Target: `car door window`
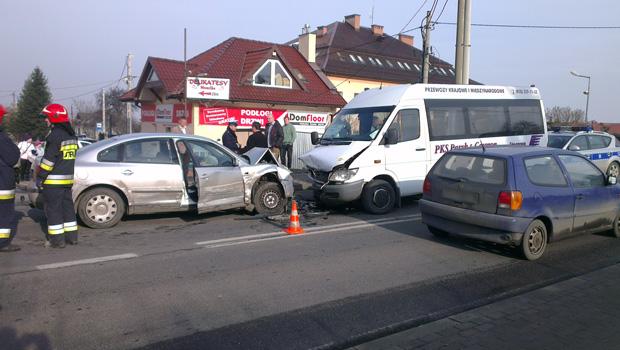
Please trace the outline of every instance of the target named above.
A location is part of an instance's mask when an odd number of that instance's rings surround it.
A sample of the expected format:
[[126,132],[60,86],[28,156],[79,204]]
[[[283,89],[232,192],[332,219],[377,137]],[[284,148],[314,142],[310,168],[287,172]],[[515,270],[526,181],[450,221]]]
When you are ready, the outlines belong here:
[[605,136],[593,135],[588,135],[587,137],[590,145],[590,149],[600,149],[608,147],[611,142],[611,138]]
[[556,161],[552,156],[539,156],[525,159],[524,163],[527,175],[531,183],[538,186],[557,187],[564,187],[568,185],[560,167]]
[[119,162],[121,153],[120,150],[121,149],[120,145],[116,145],[103,150],[99,152],[97,156],[97,160],[100,162]]
[[146,139],[144,140],[134,141],[125,143],[123,149],[123,157],[122,161],[128,163],[143,163],[166,164],[174,164],[173,155],[173,151],[171,147],[171,144],[168,139]]
[[416,109],[405,109],[399,111],[396,116],[389,128],[390,131],[394,129],[398,131],[398,142],[410,141],[418,139],[420,136],[420,124],[419,111]]
[[196,167],[230,167],[234,165],[234,158],[215,145],[207,142],[189,140],[185,142],[190,151]]
[[572,141],[569,147],[569,148],[573,146],[578,146],[580,151],[588,150],[589,148],[587,140],[585,136],[578,136]]
[[578,156],[566,155],[560,155],[559,158],[566,169],[574,187],[579,188],[588,188],[605,186],[605,177],[602,172],[587,160]]

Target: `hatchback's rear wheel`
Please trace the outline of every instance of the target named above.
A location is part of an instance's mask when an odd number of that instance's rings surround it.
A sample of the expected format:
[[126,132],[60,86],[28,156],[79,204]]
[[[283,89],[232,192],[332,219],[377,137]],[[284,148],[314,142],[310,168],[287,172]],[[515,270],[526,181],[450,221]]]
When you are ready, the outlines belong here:
[[619,177],[620,173],[620,165],[618,162],[614,161],[608,167],[606,173],[608,176]]
[[81,221],[88,227],[97,229],[113,227],[121,220],[125,212],[125,203],[119,194],[114,190],[107,188],[94,188],[81,195],[78,204],[78,215]]
[[538,220],[534,220],[528,227],[524,233],[521,246],[522,252],[525,258],[530,261],[535,260],[541,257],[544,253],[546,249],[547,245],[547,236],[548,238],[547,230],[545,225],[542,221]]

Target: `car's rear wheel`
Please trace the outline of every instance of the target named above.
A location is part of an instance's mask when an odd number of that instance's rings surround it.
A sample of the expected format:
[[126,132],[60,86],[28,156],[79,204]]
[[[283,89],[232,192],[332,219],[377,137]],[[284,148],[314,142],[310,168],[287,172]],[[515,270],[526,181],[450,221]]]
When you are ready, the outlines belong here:
[[436,237],[440,238],[444,238],[449,236],[449,232],[431,226],[427,226],[429,231]]
[[384,180],[377,179],[371,181],[365,185],[362,194],[361,202],[365,210],[370,213],[379,215],[388,213],[394,208],[396,201],[396,192],[390,183]]
[[612,233],[614,237],[619,238],[620,238],[620,213],[618,214],[617,214],[615,219],[613,223]]
[[521,246],[522,252],[525,258],[531,261],[540,258],[546,250],[548,238],[547,228],[543,222],[539,220],[533,220],[524,233]]
[[78,207],[78,215],[83,224],[91,228],[98,229],[114,227],[122,218],[125,212],[125,202],[117,192],[108,188],[101,187],[92,189],[80,196]]
[[620,165],[618,162],[614,161],[608,167],[606,172],[607,176],[612,176],[618,178],[620,174]]
[[274,182],[261,182],[256,189],[254,197],[254,205],[258,214],[269,215],[276,215],[281,214],[285,211],[286,199],[280,186]]

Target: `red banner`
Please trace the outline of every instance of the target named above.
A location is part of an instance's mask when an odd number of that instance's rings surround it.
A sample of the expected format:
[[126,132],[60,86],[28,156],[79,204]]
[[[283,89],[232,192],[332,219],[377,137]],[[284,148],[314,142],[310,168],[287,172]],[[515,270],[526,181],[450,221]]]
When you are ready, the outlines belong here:
[[[158,105],[154,104],[142,104],[141,109],[141,121],[144,122],[171,123],[178,123],[178,119],[186,114],[188,123],[192,123],[192,113],[184,113],[184,104],[162,104]],[[188,110],[191,111],[192,106],[188,103]]]
[[231,108],[219,107],[207,108],[201,107],[199,114],[200,116],[199,123],[203,125],[226,125],[232,121],[236,121],[239,127],[250,128],[253,122],[257,121],[261,123],[261,126],[265,126],[269,116],[273,116],[277,120],[288,112],[285,110],[268,109],[246,108]]

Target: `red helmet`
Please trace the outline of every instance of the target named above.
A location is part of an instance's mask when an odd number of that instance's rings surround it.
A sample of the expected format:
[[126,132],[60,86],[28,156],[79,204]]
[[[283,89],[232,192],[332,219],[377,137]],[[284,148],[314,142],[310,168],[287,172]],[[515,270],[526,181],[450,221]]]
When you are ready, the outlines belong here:
[[59,123],[64,123],[69,122],[69,115],[66,108],[59,104],[50,104],[43,108],[41,115],[47,117],[50,122],[54,124]]
[[1,125],[4,116],[6,112],[6,110],[4,106],[0,104],[0,123]]

